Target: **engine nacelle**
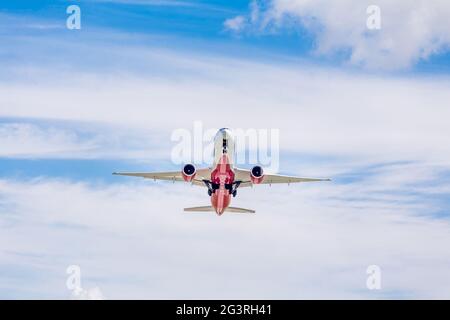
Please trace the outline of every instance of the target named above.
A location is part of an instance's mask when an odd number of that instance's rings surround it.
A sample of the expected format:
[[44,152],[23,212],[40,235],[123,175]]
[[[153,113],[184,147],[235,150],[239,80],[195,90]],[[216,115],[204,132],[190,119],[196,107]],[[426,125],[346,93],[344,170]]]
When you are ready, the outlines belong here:
[[254,184],[259,184],[263,182],[264,176],[263,170],[261,166],[255,166],[251,169],[250,176],[251,182]]
[[196,174],[196,169],[194,165],[192,164],[187,164],[183,167],[182,172],[182,174],[184,181],[189,182],[191,182],[194,178]]

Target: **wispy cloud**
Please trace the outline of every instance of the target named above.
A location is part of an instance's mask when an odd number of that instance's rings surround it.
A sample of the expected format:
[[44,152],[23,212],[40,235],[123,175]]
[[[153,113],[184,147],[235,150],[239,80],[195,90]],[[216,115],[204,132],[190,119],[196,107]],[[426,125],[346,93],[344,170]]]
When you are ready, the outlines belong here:
[[[419,61],[449,50],[450,42],[449,30],[450,24],[448,17],[450,13],[450,4],[445,1],[390,1],[382,0],[375,3],[380,9],[381,15],[381,30],[369,30],[366,25],[369,15],[366,11],[372,2],[354,0],[350,1],[341,1],[332,5],[325,1],[285,0],[279,0],[261,1],[253,0],[248,17],[239,16],[226,21],[225,25],[235,31],[242,31],[244,26],[253,33],[258,33],[279,30],[285,28],[302,28],[313,35],[316,43],[315,52],[320,55],[331,55],[348,52],[345,56],[350,64],[373,69],[383,69],[392,70],[409,68]],[[236,25],[236,21],[240,21],[238,29]]]
[[130,6],[166,7],[171,8],[191,9],[198,10],[205,10],[211,12],[211,11],[226,12],[231,13],[235,11],[224,6],[216,5],[203,1],[193,0],[189,1],[175,0],[95,0],[89,2],[109,4],[114,4]]
[[[207,127],[253,127],[255,123],[255,110],[259,111],[258,127],[280,129],[282,150],[333,156],[343,156],[375,162],[396,161],[423,161],[448,163],[450,151],[446,139],[449,134],[447,102],[450,98],[450,80],[444,76],[434,79],[426,78],[390,77],[349,74],[339,71],[296,62],[273,64],[190,53],[179,54],[167,49],[138,48],[120,49],[109,45],[110,58],[120,54],[118,61],[133,60],[142,70],[118,70],[114,64],[105,69],[95,71],[94,65],[77,70],[78,63],[61,68],[57,65],[20,77],[20,81],[8,79],[0,87],[0,104],[6,107],[0,111],[1,117],[25,117],[96,122],[142,130],[151,129],[162,132],[167,138],[166,143],[170,144],[170,132],[177,128],[190,128],[194,120],[202,120]],[[216,110],[227,110],[227,114],[239,114],[239,117],[217,117]],[[100,56],[90,55],[91,62],[102,60]],[[172,110],[169,115],[161,110]],[[64,71],[69,67],[71,72]]]
[[197,2],[191,1],[166,0],[94,0],[95,2],[104,3],[113,3],[122,4],[133,5],[154,6],[177,6],[186,7],[197,6],[198,4]]
[[[371,178],[362,176],[350,183],[340,183],[271,187],[265,186],[241,191],[234,203],[258,209],[255,216],[225,215],[219,218],[212,214],[184,214],[181,207],[202,204],[207,200],[203,189],[180,184],[144,182],[128,179],[130,183],[98,186],[71,181],[42,179],[20,182],[0,180],[0,192],[4,200],[0,205],[0,238],[5,247],[0,251],[2,266],[11,265],[1,273],[0,283],[12,278],[10,272],[21,265],[31,266],[23,275],[23,281],[15,280],[13,285],[22,296],[70,297],[64,286],[64,269],[71,264],[79,264],[85,274],[86,287],[95,283],[108,298],[310,298],[378,298],[404,295],[415,298],[446,298],[450,279],[447,274],[450,257],[444,244],[450,241],[448,219],[430,219],[433,210],[439,210],[439,203],[429,198],[427,194],[411,195],[411,180],[418,187],[427,188],[437,175],[445,172],[428,170],[425,178],[419,165],[381,167]],[[366,267],[372,264],[378,264],[383,270],[383,289],[377,293],[365,289]],[[42,273],[48,277],[45,284],[29,278]],[[392,184],[392,172],[404,172],[403,179],[399,175]],[[24,253],[20,257],[7,252]],[[228,261],[240,261],[237,266]]]
[[130,128],[125,128],[119,125],[113,126],[90,121],[84,122],[74,122],[42,119],[14,119],[3,119],[0,123],[0,157],[15,159],[121,159],[146,160],[164,158],[171,146],[162,146],[156,141],[166,138],[164,134],[150,130],[137,130]]
[[225,28],[229,30],[237,32],[242,30],[245,26],[246,22],[246,18],[244,16],[240,15],[226,20],[224,23]]
[[[66,159],[95,158],[140,158],[147,151],[169,159],[170,133],[175,128],[189,128],[194,120],[201,120],[207,127],[279,128],[281,137],[282,170],[295,174],[329,175],[334,179],[330,184],[266,187],[240,190],[234,204],[258,210],[256,216],[225,215],[220,218],[210,214],[184,215],[180,208],[209,203],[205,190],[182,184],[165,184],[120,177],[112,184],[63,179],[57,175],[49,180],[36,171],[30,180],[1,179],[0,187],[0,296],[5,297],[71,297],[64,287],[66,266],[77,263],[84,271],[85,287],[98,286],[107,298],[360,298],[399,297],[448,298],[450,256],[445,244],[450,242],[448,211],[449,173],[449,120],[450,82],[448,76],[424,77],[373,75],[353,73],[276,56],[251,59],[162,47],[156,41],[149,45],[137,45],[144,37],[104,31],[75,42],[53,35],[10,39],[1,49],[10,58],[1,62],[7,72],[0,81],[0,149],[2,157],[26,157],[43,158],[65,155]],[[383,271],[383,291],[373,293],[365,288],[366,266],[379,264]],[[129,46],[122,45],[126,39],[134,39]]]
[[48,128],[43,130],[35,125],[20,123],[9,123],[5,124],[0,124],[0,143],[1,147],[0,152],[0,157],[46,156],[59,156],[76,151],[82,153],[94,149],[96,145],[92,142],[80,142],[77,136],[67,130]]

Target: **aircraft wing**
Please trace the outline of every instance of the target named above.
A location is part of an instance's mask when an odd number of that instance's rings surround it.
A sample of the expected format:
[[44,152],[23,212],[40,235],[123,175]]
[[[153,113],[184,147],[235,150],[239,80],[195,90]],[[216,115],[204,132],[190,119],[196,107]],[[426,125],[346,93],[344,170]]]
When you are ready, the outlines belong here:
[[[314,178],[308,178],[292,176],[272,174],[265,174],[263,180],[260,184],[279,184],[284,183],[286,184],[304,182],[330,181],[332,179]],[[242,169],[235,168],[234,173],[235,171],[235,180],[243,181],[242,182],[239,187],[245,187],[252,186],[252,183],[250,179],[250,170]]]
[[[177,171],[157,172],[114,172],[113,175],[119,175],[137,177],[156,180],[177,181],[184,181],[181,170]],[[211,171],[208,167],[205,169],[197,169],[197,173],[196,173],[195,177],[191,183],[195,185],[204,186],[203,179],[209,180]]]

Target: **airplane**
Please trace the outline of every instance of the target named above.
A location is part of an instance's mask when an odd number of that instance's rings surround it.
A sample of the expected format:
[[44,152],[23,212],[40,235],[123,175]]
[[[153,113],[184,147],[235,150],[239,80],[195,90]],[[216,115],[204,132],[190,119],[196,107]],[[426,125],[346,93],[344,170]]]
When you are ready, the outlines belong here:
[[114,172],[113,175],[118,175],[138,177],[157,180],[178,181],[188,182],[194,185],[206,187],[211,202],[211,206],[204,206],[184,208],[185,212],[216,212],[220,217],[224,212],[241,213],[255,213],[255,210],[230,206],[231,197],[236,197],[238,188],[249,187],[261,184],[271,184],[308,182],[323,181],[329,181],[331,179],[309,178],[272,174],[265,174],[262,167],[258,165],[253,166],[251,170],[242,169],[235,167],[233,162],[235,158],[235,142],[230,128],[221,128],[217,133],[214,139],[214,157],[213,166],[209,168],[201,168],[197,169],[193,164],[185,164],[181,171],[159,172]]

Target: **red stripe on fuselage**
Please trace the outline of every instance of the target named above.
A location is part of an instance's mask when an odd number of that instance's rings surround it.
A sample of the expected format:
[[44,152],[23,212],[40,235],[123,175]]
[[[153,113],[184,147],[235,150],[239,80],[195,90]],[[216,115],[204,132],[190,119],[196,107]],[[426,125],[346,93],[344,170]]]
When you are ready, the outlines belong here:
[[235,177],[234,173],[231,168],[227,154],[223,154],[218,163],[216,167],[211,174],[211,182],[219,185],[219,189],[215,190],[211,197],[211,203],[215,210],[217,214],[221,215],[230,204],[231,196],[229,190],[225,189],[225,184],[233,184]]

